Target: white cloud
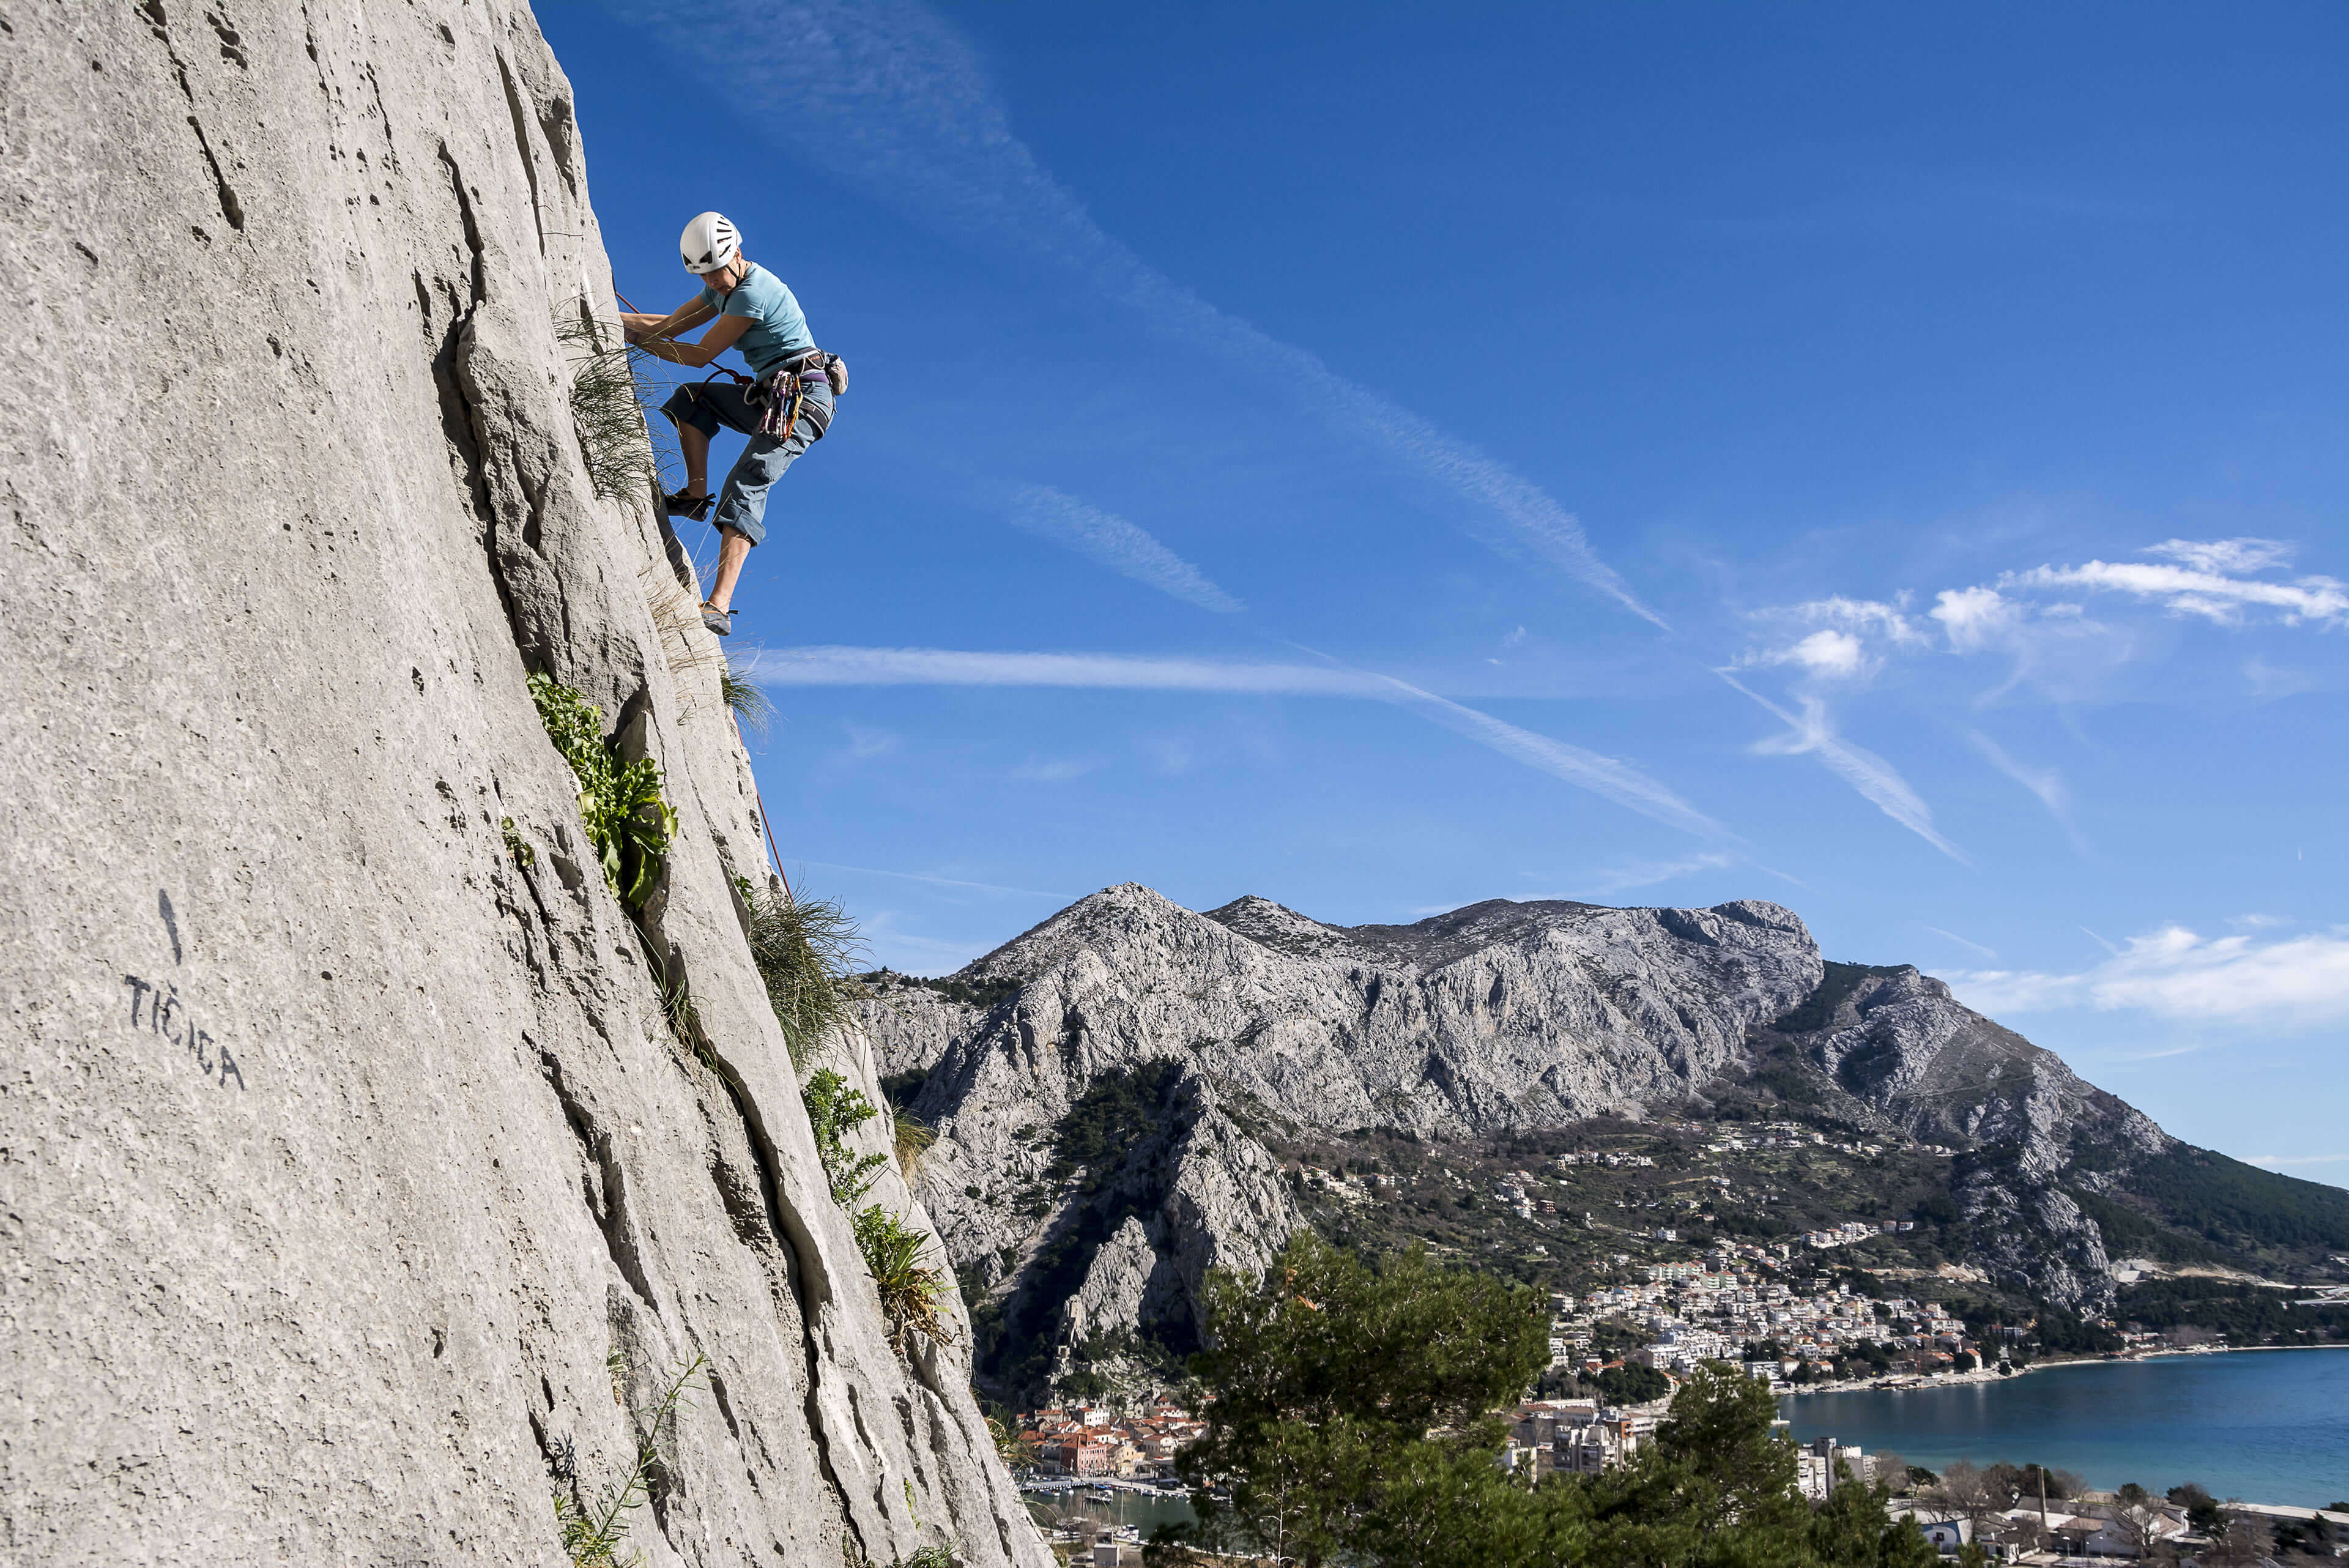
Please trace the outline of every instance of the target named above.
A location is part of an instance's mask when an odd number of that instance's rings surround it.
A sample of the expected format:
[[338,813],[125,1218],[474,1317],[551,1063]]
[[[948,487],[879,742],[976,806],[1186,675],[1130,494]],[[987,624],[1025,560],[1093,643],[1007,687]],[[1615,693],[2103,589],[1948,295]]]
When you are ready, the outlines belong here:
[[1961,864],[1971,865],[1966,855],[1935,830],[1930,808],[1890,764],[1876,754],[1843,740],[1834,732],[1823,701],[1812,696],[1799,699],[1800,714],[1788,711],[1744,686],[1725,671],[1717,671],[1726,682],[1788,725],[1788,733],[1759,742],[1753,749],[1759,754],[1789,755],[1810,754],[1887,815]]
[[1902,594],[1898,603],[1849,598],[1839,595],[1795,606],[1791,613],[1809,623],[1879,635],[1893,644],[1906,647],[1923,646],[1928,640],[1909,618],[1903,608],[1908,596]]
[[1873,667],[1859,639],[1849,632],[1825,628],[1807,636],[1775,657],[1775,662],[1797,664],[1815,675],[1847,678],[1865,673]]
[[2244,537],[2228,540],[2201,542],[2173,539],[2147,547],[2143,553],[2177,560],[2198,571],[2224,574],[2247,573],[2289,564],[2295,552],[2294,546],[2283,541]]
[[750,121],[777,127],[792,152],[935,228],[1017,248],[1070,269],[1102,296],[1133,306],[1149,327],[1197,343],[1247,373],[1271,373],[1302,392],[1326,421],[1365,447],[1400,458],[1472,503],[1483,516],[1471,532],[1542,560],[1660,627],[1665,624],[1591,548],[1576,516],[1512,470],[1396,402],[1331,370],[1320,358],[1220,310],[1169,278],[1102,228],[1019,138],[974,49],[947,21],[909,0],[606,0],[616,14],[661,31],[670,43],[705,67],[715,90],[733,97]]
[[790,686],[928,685],[1113,689],[1370,699],[1402,706],[1496,752],[1655,820],[1704,836],[1729,837],[1724,827],[1630,764],[1514,725],[1391,677],[1340,667],[1246,663],[1110,655],[825,646],[766,650],[755,675],[762,684]]
[[1847,681],[1870,678],[1883,668],[1884,657],[1874,649],[1900,649],[1923,647],[1929,641],[1898,605],[1878,601],[1852,599],[1840,596],[1755,612],[1754,619],[1768,624],[1816,628],[1792,642],[1741,658],[1740,667],[1795,666],[1810,678]]
[[2008,646],[2019,632],[2024,617],[2024,607],[1988,587],[1975,587],[1962,589],[1940,591],[1929,616],[1942,625],[1951,650],[1962,653]]
[[2349,1160],[2349,1152],[2316,1155],[2292,1156],[2264,1155],[2249,1157],[2245,1163],[2265,1166],[2292,1166],[2336,1163]]
[[2277,611],[2284,625],[2296,625],[2304,620],[2327,623],[2349,620],[2349,586],[2331,577],[2313,576],[2284,583],[2231,575],[2222,567],[2255,560],[2265,566],[2279,556],[2261,556],[2243,547],[2271,545],[2267,541],[2223,541],[2201,546],[2173,540],[2158,549],[2196,562],[2192,565],[2092,560],[2079,566],[2044,566],[2001,576],[2000,587],[2074,587],[2123,594],[2155,602],[2173,614],[2199,616],[2220,624],[2236,624],[2253,609]]
[[1019,493],[1012,519],[1021,528],[1079,553],[1111,570],[1156,588],[1179,600],[1218,613],[1237,613],[1246,607],[1138,525],[1049,486],[1031,486]]
[[2309,1026],[2349,1022],[2349,928],[2259,943],[2247,935],[2209,939],[2174,926],[2131,940],[2104,962],[2074,974],[2002,971],[1957,971],[1945,977],[1967,1004],[1992,1015],[2085,1007],[2101,1011],[2135,1010],[2181,1021],[2250,1023]]

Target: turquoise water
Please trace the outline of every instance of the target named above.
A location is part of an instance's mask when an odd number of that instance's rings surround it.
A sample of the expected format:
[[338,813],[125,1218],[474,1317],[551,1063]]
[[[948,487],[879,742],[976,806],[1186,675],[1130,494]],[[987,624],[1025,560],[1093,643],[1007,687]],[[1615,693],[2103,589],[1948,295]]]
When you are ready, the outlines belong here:
[[2187,1480],[2198,1480],[2217,1496],[2305,1507],[2349,1499],[2349,1346],[2069,1364],[1993,1382],[1908,1391],[1834,1393],[1789,1397],[1781,1404],[1798,1440],[1827,1436],[1873,1450],[1889,1448],[1912,1463],[1937,1469],[1951,1460],[2037,1462],[2075,1472],[2092,1486],[2109,1489],[2132,1480],[2158,1490]]

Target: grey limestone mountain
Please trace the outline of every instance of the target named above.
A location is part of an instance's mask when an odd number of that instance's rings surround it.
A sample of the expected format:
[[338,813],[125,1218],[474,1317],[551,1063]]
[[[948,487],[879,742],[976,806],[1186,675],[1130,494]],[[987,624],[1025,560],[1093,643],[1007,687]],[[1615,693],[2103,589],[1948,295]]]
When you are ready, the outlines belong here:
[[[791,1063],[746,942],[738,880],[764,875],[761,817],[691,582],[645,493],[599,500],[574,431],[555,313],[614,307],[570,87],[521,0],[26,1],[0,16],[0,237],[12,301],[0,334],[5,504],[0,774],[15,812],[0,886],[0,971],[13,1037],[0,1087],[0,1564],[559,1562],[557,1490],[592,1506],[625,1481],[667,1380],[704,1357],[675,1426],[660,1424],[630,1547],[656,1564],[892,1563],[951,1536],[968,1563],[1048,1563],[968,1392],[967,1333],[903,1357],[818,1163]],[[680,826],[664,880],[632,919],[585,848],[573,778],[536,717],[524,678],[540,670],[586,693],[627,755],[657,761]],[[681,1046],[654,969],[698,1017]],[[874,1197],[927,1223],[894,1172]],[[835,1060],[872,1088],[870,1059],[843,1044]]]
[[1717,1101],[1775,1083],[1784,1105],[1831,1112],[1872,1135],[1955,1151],[1944,1168],[1972,1263],[2012,1290],[2075,1307],[2110,1300],[2113,1271],[2102,1228],[2083,1205],[2104,1204],[2108,1223],[2136,1213],[2135,1176],[2199,1156],[2045,1052],[1965,1008],[1917,970],[1828,963],[1793,911],[1754,899],[1692,910],[1490,900],[1408,926],[1330,927],[1254,896],[1197,914],[1134,884],[1092,895],[942,982],[884,976],[865,1014],[890,1087],[941,1134],[921,1181],[966,1283],[1003,1346],[985,1372],[1017,1388],[1067,1373],[1072,1350],[1133,1376],[1195,1341],[1206,1268],[1263,1260],[1300,1220],[1268,1142],[1381,1129],[1431,1144],[1571,1127],[1597,1116],[1707,1116]]

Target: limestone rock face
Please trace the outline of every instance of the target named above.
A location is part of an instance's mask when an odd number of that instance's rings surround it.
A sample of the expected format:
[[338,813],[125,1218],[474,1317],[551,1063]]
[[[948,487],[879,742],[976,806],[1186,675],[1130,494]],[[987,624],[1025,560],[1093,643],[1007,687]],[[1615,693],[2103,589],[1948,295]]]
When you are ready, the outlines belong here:
[[[1858,983],[1814,1046],[1818,1063],[1837,1082],[1913,1137],[1961,1149],[1995,1148],[1995,1160],[1970,1160],[1958,1170],[1952,1187],[1986,1249],[1982,1262],[1996,1277],[2023,1282],[2057,1303],[2104,1304],[2113,1294],[2112,1267],[2099,1229],[2056,1184],[2066,1179],[2089,1188],[2110,1185],[2112,1170],[2181,1147],[2143,1113],[2079,1078],[2059,1057],[1958,1003],[1942,982],[1906,967],[1872,972]],[[2093,1157],[2085,1168],[2075,1168],[2084,1153]]]
[[[36,4],[11,7],[0,77],[5,265],[5,672],[0,770],[16,815],[0,884],[11,1050],[0,1103],[0,1563],[558,1562],[557,1490],[593,1506],[625,1480],[663,1386],[705,1357],[673,1428],[664,1426],[631,1545],[656,1564],[888,1562],[949,1536],[970,1563],[1047,1563],[968,1396],[964,1339],[902,1357],[816,1159],[791,1064],[750,957],[732,878],[764,876],[756,795],[693,599],[646,499],[597,500],[570,419],[554,313],[613,304],[567,82],[520,1]],[[658,762],[681,827],[664,882],[634,921],[607,888],[524,682],[538,669],[585,692],[627,753]],[[651,975],[656,960],[698,1014],[681,1045]],[[874,1196],[928,1223],[894,1174]],[[873,1064],[852,1042],[839,1054],[870,1088]]]

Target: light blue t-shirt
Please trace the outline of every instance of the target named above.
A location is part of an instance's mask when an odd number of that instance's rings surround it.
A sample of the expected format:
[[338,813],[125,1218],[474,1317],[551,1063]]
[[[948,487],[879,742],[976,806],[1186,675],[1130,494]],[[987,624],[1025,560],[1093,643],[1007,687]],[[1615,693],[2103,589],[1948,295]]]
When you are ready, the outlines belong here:
[[788,358],[815,346],[803,313],[791,291],[773,274],[752,263],[744,279],[730,294],[721,297],[714,288],[705,286],[698,299],[726,316],[747,317],[752,322],[734,344],[760,379]]

